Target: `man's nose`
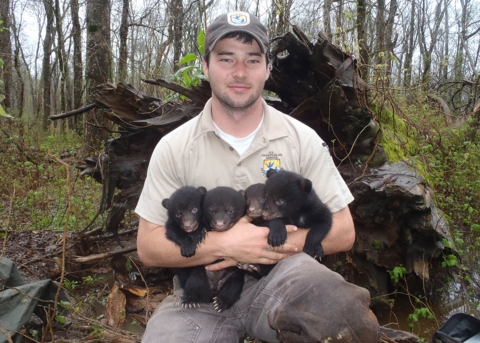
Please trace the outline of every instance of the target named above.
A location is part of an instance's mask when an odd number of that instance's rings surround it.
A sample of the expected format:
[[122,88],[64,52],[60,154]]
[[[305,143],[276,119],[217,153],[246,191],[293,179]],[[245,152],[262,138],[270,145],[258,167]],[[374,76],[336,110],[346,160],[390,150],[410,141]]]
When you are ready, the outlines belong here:
[[245,63],[241,62],[240,62],[236,64],[234,72],[234,77],[240,78],[242,79],[246,77],[247,75],[247,71]]

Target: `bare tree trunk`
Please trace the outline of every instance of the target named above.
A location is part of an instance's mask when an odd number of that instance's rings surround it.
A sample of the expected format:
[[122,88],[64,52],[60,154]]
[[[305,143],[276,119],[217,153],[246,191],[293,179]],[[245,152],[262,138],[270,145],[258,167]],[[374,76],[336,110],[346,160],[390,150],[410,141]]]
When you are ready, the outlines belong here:
[[[66,55],[64,45],[63,24],[59,0],[55,0],[54,13],[56,26],[57,42],[57,53],[58,63],[60,74],[60,110],[63,114],[67,111],[66,98],[66,82],[68,78],[68,66],[65,62],[64,59]],[[65,121],[60,122],[62,133],[65,129]]]
[[[86,16],[87,28],[87,46],[86,69],[86,81],[87,103],[94,103],[94,93],[97,86],[111,81],[111,74],[112,58],[110,53],[111,49],[110,30],[110,11],[111,5],[110,0],[87,0],[87,12]],[[109,137],[107,123],[100,110],[92,110],[88,113],[84,131],[84,144],[85,152],[90,152],[99,148],[102,142]]]
[[411,3],[411,9],[409,27],[407,31],[407,40],[406,38],[407,44],[406,49],[404,69],[404,87],[411,87],[412,67],[413,55],[416,39],[415,27],[416,9],[416,4],[413,0]]
[[384,52],[385,48],[385,0],[377,0],[377,9],[376,26],[375,39],[374,56],[376,56],[376,64],[383,64],[383,59],[381,54],[378,53]]
[[394,50],[398,37],[398,33],[395,34],[395,38],[393,37],[394,21],[395,17],[397,13],[398,5],[397,0],[391,0],[390,5],[389,12],[385,27],[385,51],[388,52],[388,56],[385,57],[388,59],[385,63],[386,65],[386,73],[387,79],[386,77],[387,87],[390,83],[391,79],[392,65]]
[[[79,10],[79,5],[78,0],[70,0],[72,23],[73,51],[73,108],[79,108],[83,107],[83,103],[82,99],[83,95],[83,73],[82,50],[82,45],[81,28],[78,14]],[[80,116],[75,116],[72,118],[74,128],[79,135],[83,134],[83,124]]]
[[13,71],[12,60],[12,50],[10,34],[11,23],[10,16],[11,16],[10,9],[10,4],[11,0],[2,0],[0,3],[0,18],[3,22],[2,26],[6,29],[0,31],[0,57],[3,61],[3,67],[0,67],[0,80],[3,80],[3,88],[0,84],[0,92],[5,96],[4,103],[4,107],[13,109],[12,92],[12,75]]
[[19,37],[15,37],[14,63],[15,68],[17,76],[17,81],[20,88],[17,93],[18,95],[18,117],[21,118],[23,114],[25,102],[25,84],[21,70],[21,65],[20,56],[21,54]]
[[331,19],[330,21],[331,16],[331,12],[332,0],[324,0],[323,11],[323,17],[324,31],[327,37],[331,39],[332,38]]
[[[420,36],[425,37],[429,36],[430,40],[428,46],[425,39],[419,41],[420,45],[420,49],[423,59],[422,83],[423,87],[428,88],[430,80],[430,76],[432,59],[432,54],[435,46],[438,42],[438,37],[440,29],[446,10],[442,5],[442,1],[438,1],[435,8],[435,15],[433,21],[433,26],[431,29],[429,24],[427,24],[427,19],[425,18],[428,6],[431,6],[430,2],[423,0],[422,5],[422,22],[420,26]],[[429,31],[429,35],[427,35],[425,31],[428,27]]]
[[128,57],[127,42],[129,26],[128,20],[129,12],[130,0],[123,0],[122,16],[121,21],[120,32],[119,37],[120,35],[119,50],[119,58],[117,78],[117,82],[126,82],[127,78],[127,61]]
[[366,0],[358,0],[357,5],[357,39],[359,43],[360,55],[361,64],[360,69],[360,73],[363,80],[368,83],[369,75],[369,70],[368,66],[369,62],[369,53],[367,41],[366,28]]
[[337,35],[338,37],[336,41],[338,45],[344,47],[347,40],[346,35],[346,31],[343,24],[343,20],[344,12],[343,14],[344,6],[344,0],[336,0],[337,4],[336,19]]
[[173,23],[172,28],[173,26],[173,71],[176,72],[179,68],[179,62],[181,57],[182,49],[183,27],[184,14],[183,13],[183,0],[171,0],[170,5],[171,16],[170,19]]
[[[20,40],[19,34],[16,23],[15,16],[12,16],[11,27],[11,31],[14,42],[14,46],[13,51],[14,66],[16,73],[17,80],[16,95],[17,93],[16,102],[17,106],[18,116],[20,119],[23,115],[25,107],[25,77],[22,71],[22,61],[26,67],[27,64],[24,58],[23,52]],[[26,76],[32,82],[30,73],[28,68],[24,68]]]
[[43,0],[44,5],[46,13],[46,22],[45,35],[43,43],[43,53],[42,70],[43,92],[43,119],[42,121],[44,130],[48,130],[49,122],[48,118],[51,114],[51,71],[51,67],[50,60],[52,48],[55,36],[54,27],[53,28],[54,21],[53,6],[51,0]]

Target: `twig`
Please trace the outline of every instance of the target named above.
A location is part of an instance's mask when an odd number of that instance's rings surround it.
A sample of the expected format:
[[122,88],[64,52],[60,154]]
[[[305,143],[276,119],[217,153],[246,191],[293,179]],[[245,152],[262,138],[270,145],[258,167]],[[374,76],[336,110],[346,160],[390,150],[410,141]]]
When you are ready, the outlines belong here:
[[88,256],[80,257],[73,259],[74,262],[80,263],[84,263],[106,258],[111,257],[117,255],[129,253],[137,250],[137,246],[131,246],[133,247],[128,247],[123,249],[112,251],[104,253],[94,254]]

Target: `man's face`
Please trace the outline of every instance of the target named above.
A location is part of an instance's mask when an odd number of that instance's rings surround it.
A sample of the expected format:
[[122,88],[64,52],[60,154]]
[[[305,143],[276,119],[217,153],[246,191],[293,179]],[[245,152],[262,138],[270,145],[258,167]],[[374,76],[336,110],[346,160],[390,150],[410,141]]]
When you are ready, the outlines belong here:
[[251,44],[246,44],[233,38],[226,38],[219,41],[211,52],[208,66],[204,59],[203,63],[205,75],[209,78],[212,91],[213,100],[218,100],[222,106],[235,111],[246,109],[259,100],[263,90],[265,82],[268,78],[270,74],[269,67],[266,63],[265,55],[261,53],[261,49],[255,39]]

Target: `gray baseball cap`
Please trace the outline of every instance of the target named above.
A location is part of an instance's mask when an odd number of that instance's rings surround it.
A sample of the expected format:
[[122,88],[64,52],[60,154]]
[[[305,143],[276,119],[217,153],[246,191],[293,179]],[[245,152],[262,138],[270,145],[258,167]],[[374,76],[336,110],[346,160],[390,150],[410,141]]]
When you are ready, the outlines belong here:
[[210,25],[207,30],[205,38],[205,45],[209,51],[212,51],[217,42],[226,35],[233,32],[244,32],[249,34],[256,40],[260,47],[262,53],[266,54],[268,50],[269,41],[267,28],[263,25],[257,17],[249,13],[240,11],[234,11],[218,16]]

